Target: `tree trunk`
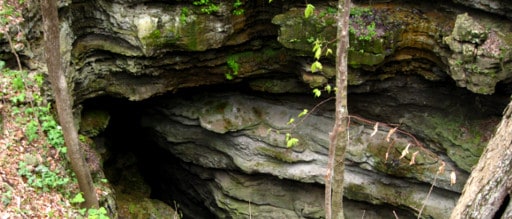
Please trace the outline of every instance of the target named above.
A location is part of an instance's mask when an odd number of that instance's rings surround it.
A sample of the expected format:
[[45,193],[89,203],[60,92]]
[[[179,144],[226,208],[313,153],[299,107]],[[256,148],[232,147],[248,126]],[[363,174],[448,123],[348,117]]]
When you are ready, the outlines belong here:
[[80,189],[84,195],[85,201],[82,206],[89,208],[98,208],[98,202],[91,175],[87,165],[79,147],[77,131],[74,125],[74,121],[73,117],[71,99],[61,61],[60,46],[60,33],[58,11],[56,0],[41,0],[41,11],[43,19],[43,27],[45,42],[45,54],[49,77],[55,97],[59,120],[63,133],[65,142],[68,149],[67,155],[73,170],[77,177]]
[[[510,201],[510,195],[512,191],[512,101],[506,108],[503,117],[494,136],[490,140],[487,147],[480,158],[478,163],[472,172],[464,188],[461,196],[451,215],[451,219],[466,218],[484,219],[501,218],[512,218],[512,205]],[[505,200],[509,200],[507,204]]]
[[[344,219],[343,202],[344,163],[345,153],[348,143],[348,119],[347,96],[347,79],[348,69],[347,64],[349,40],[348,36],[350,5],[350,0],[339,0],[338,5],[338,17],[337,30],[338,28],[337,38],[338,42],[336,56],[337,54],[336,65],[337,72],[336,75],[336,102],[335,123],[332,131],[330,134],[330,145],[328,171],[326,179],[326,218],[331,219],[331,209],[333,218],[340,219]],[[333,205],[327,206],[331,200]],[[328,174],[332,172],[332,177]],[[329,196],[332,195],[332,200]],[[332,192],[331,190],[332,183]]]

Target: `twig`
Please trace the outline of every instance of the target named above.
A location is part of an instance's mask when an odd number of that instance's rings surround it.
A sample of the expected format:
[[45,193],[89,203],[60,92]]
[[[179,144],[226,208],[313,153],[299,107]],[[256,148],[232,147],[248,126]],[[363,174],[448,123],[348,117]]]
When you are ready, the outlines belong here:
[[7,30],[4,34],[6,37],[9,43],[11,50],[11,51],[15,57],[18,65],[19,70],[21,73],[22,69],[21,62],[19,56],[15,50],[15,48],[12,41],[11,37],[8,32]]
[[396,214],[395,210],[391,211],[393,212],[395,219],[399,219],[398,215]]
[[418,214],[417,219],[420,219],[423,211],[426,205],[427,201],[429,198],[432,192],[436,182],[438,176],[441,171],[437,171],[428,193],[425,199],[421,208],[420,209]]
[[295,124],[294,125],[290,130],[291,131],[293,131],[293,129],[303,123],[306,119],[307,118],[315,111],[316,111],[318,107],[319,107],[325,103],[329,101],[334,99],[336,97],[330,97],[326,99],[317,104],[312,108],[310,112],[305,115],[304,116],[300,121]]

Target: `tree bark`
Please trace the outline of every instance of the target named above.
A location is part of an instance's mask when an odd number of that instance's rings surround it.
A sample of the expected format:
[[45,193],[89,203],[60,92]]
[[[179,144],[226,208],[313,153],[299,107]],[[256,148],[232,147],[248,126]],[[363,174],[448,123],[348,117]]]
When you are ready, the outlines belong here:
[[[510,218],[512,215],[512,204],[503,203],[507,196],[510,197],[512,190],[512,102],[510,102],[505,111],[502,119],[495,134],[489,142],[487,147],[480,158],[478,163],[472,172],[465,186],[456,206],[452,212],[451,219],[466,218],[484,219],[501,218]],[[500,208],[505,209],[502,215],[496,215]]]
[[41,11],[43,19],[43,27],[45,42],[45,54],[49,77],[55,98],[59,121],[62,128],[65,142],[68,149],[67,155],[73,170],[77,177],[80,189],[84,196],[85,201],[82,207],[93,208],[99,208],[98,202],[91,175],[87,165],[79,147],[78,135],[74,123],[72,108],[72,102],[61,61],[60,46],[60,33],[58,13],[58,7],[55,0],[41,0]]
[[[348,119],[347,96],[347,80],[348,68],[347,64],[349,41],[348,32],[349,26],[350,0],[339,0],[338,5],[337,39],[338,41],[336,55],[337,55],[336,64],[337,73],[336,74],[336,102],[335,123],[332,131],[330,134],[330,145],[328,171],[326,179],[326,218],[331,219],[331,209],[333,218],[340,219],[344,219],[343,201],[344,163],[345,153],[348,143]],[[327,205],[332,201],[332,206]],[[328,175],[332,171],[332,177]],[[331,189],[331,182],[332,184],[332,192]],[[332,198],[328,197],[332,195]]]

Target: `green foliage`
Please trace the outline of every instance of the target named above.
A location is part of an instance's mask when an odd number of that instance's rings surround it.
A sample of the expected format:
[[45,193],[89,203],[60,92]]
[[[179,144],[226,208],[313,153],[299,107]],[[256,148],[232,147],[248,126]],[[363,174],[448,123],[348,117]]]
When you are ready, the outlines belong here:
[[332,89],[331,85],[327,84],[324,89],[329,93],[331,93]]
[[366,14],[369,15],[373,14],[372,13],[371,9],[366,7],[351,7],[350,10],[350,16],[354,16],[358,17]]
[[305,109],[299,114],[298,115],[299,118],[304,116],[307,115],[308,111],[309,110]]
[[70,203],[75,204],[79,204],[85,201],[84,197],[83,197],[82,193],[79,193],[75,195],[70,201]]
[[32,120],[26,125],[26,129],[25,134],[29,143],[33,141],[39,137],[38,133],[39,131],[39,124],[37,121],[33,120]]
[[[192,2],[194,3],[193,4],[197,6],[201,6],[201,9],[200,9],[202,13],[211,14],[219,11],[220,10],[220,6],[209,0],[196,0]],[[234,0],[233,5],[233,9],[232,14],[237,15],[241,15],[245,13],[245,10],[241,7],[245,4],[240,0]],[[182,10],[182,14],[183,16],[183,12]],[[181,21],[181,17],[180,15],[180,19]]]
[[34,81],[35,81],[37,86],[42,86],[44,81],[44,75],[40,73],[36,74],[34,77]]
[[289,148],[294,146],[298,144],[299,142],[300,141],[296,138],[292,137],[290,133],[286,133],[285,138],[286,142],[286,146]]
[[311,4],[307,4],[306,8],[304,12],[304,15],[306,19],[310,17],[312,15],[313,15],[315,7]]
[[10,187],[3,187],[8,189],[6,189],[7,191],[3,193],[2,192],[1,198],[1,202],[4,206],[8,206],[11,202],[13,197],[12,188]]
[[313,88],[313,93],[315,97],[320,97],[322,92],[320,92],[322,91],[317,88],[315,88],[314,90]]
[[30,165],[23,161],[20,161],[18,165],[18,175],[27,178],[27,184],[33,187],[37,188],[42,189],[43,192],[47,192],[52,189],[59,188],[63,188],[71,181],[69,177],[61,177],[57,171],[53,171],[43,164],[39,164],[35,169]]
[[376,36],[377,33],[376,32],[375,22],[371,22],[370,25],[366,26],[366,34],[361,34],[358,38],[359,40],[370,41],[372,40],[374,36]]
[[240,66],[239,65],[237,62],[237,61],[236,57],[228,57],[227,61],[227,65],[229,69],[227,73],[225,74],[226,78],[226,79],[231,80],[236,76],[238,75]]
[[[79,212],[82,216],[86,216],[87,213],[87,219],[108,219],[108,213],[104,207],[101,207],[97,209],[92,208],[90,209],[83,208],[79,210]],[[70,201],[70,203],[75,204],[79,204],[85,201],[84,197],[83,197],[82,193],[77,193]]]
[[25,86],[24,80],[23,79],[21,75],[17,75],[11,82],[12,83],[12,87],[16,90],[19,91],[24,90]]
[[243,2],[242,2],[239,0],[235,0],[234,4],[233,2],[233,7],[234,9],[232,13],[235,15],[241,15],[245,13],[244,9],[240,7],[243,6]]
[[106,209],[103,207],[98,208],[100,209],[88,209],[87,214],[88,212],[88,219],[109,219]]
[[42,107],[38,107],[38,111],[37,113],[40,123],[41,121],[41,126],[42,130],[46,133],[48,143],[58,150],[62,153],[66,153],[67,149],[65,145],[63,134],[61,128],[57,123],[53,116],[50,114],[51,107],[50,103],[46,106]]
[[327,7],[326,11],[327,11],[328,14],[332,14],[333,15],[337,14],[337,9],[333,7]]
[[182,7],[184,8],[181,8],[180,18],[180,22],[183,24],[187,23],[186,22],[186,20],[189,14],[189,9],[186,7]]
[[214,13],[219,11],[219,5],[215,4],[209,0],[196,0],[192,3],[197,6],[201,6],[201,12],[208,14]]
[[376,25],[375,21],[368,22],[374,18],[371,18],[373,14],[372,9],[365,7],[352,7],[350,11],[350,15],[351,17],[350,21],[351,23],[349,29],[350,34],[356,36],[358,40],[363,41],[371,41],[377,34],[376,29]]
[[323,67],[321,63],[319,61],[315,61],[311,66],[311,72],[314,72],[321,71]]

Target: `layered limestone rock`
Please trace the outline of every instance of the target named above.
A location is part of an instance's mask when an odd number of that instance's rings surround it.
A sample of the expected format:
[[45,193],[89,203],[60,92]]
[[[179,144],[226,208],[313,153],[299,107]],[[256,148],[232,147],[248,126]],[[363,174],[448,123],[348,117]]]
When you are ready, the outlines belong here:
[[501,15],[506,16],[510,19],[512,19],[512,6],[509,1],[503,0],[454,0],[454,2],[478,9],[488,12]]
[[[418,74],[430,80],[440,80],[447,75],[457,82],[458,87],[466,87],[473,92],[483,94],[492,94],[497,83],[512,78],[511,61],[512,35],[509,30],[511,22],[503,22],[498,18],[485,17],[476,11],[471,14],[455,11],[461,13],[456,17],[441,10],[446,10],[445,5],[438,7],[428,7],[419,3],[417,7],[412,10],[391,6],[368,8],[355,6],[351,12],[350,43],[348,62],[352,68],[361,68],[372,73],[370,74],[355,70],[350,73],[349,84],[359,84],[372,79],[381,79],[394,76],[397,72],[404,73]],[[324,46],[334,50],[335,45],[329,42],[336,37],[336,29],[335,14],[330,14],[331,6],[317,8],[320,12],[311,18],[305,19],[301,8],[293,8],[286,12],[273,17],[273,23],[280,26],[278,40],[286,48],[297,50],[299,54],[311,55],[311,43],[317,39],[324,41]],[[323,79],[307,80],[313,88],[326,83],[333,76],[327,71]],[[479,22],[470,16],[475,16]]]
[[[178,98],[164,98],[150,105],[156,105],[144,114],[141,125],[148,128],[157,145],[181,160],[176,166],[189,170],[196,179],[191,185],[186,177],[182,190],[192,186],[197,190],[202,187],[202,197],[208,197],[205,206],[218,217],[236,217],[234,213],[247,216],[251,214],[248,206],[252,206],[253,216],[297,218],[310,217],[317,218],[321,214],[322,190],[313,185],[321,185],[324,181],[329,132],[332,127],[332,105],[322,106],[303,120],[296,118],[297,124],[288,124],[290,118],[296,117],[304,108],[312,109],[315,103],[310,98],[290,95],[277,95],[270,99],[257,95],[246,95],[239,93],[216,93],[209,92]],[[447,218],[468,175],[457,166],[468,168],[475,163],[480,152],[471,150],[476,143],[481,151],[486,141],[482,135],[488,136],[493,132],[484,127],[482,118],[472,115],[477,110],[481,116],[484,111],[474,108],[476,100],[466,91],[447,87],[435,88],[422,84],[424,80],[413,77],[392,80],[382,91],[387,97],[363,94],[354,94],[350,111],[356,114],[373,115],[394,111],[393,116],[386,118],[402,122],[402,128],[389,141],[385,140],[391,127],[381,122],[374,131],[376,121],[358,116],[351,116],[350,145],[347,150],[346,197],[351,200],[377,204],[388,204],[394,206],[389,208],[420,209],[431,184],[437,176],[433,194],[427,201],[424,215],[439,218]],[[435,108],[443,109],[447,104],[466,104],[467,110],[458,111],[460,118],[451,118]],[[291,185],[310,187],[305,193],[300,189],[295,192],[277,185],[275,191],[272,186],[277,179],[287,179],[282,182],[295,181]],[[287,132],[300,140],[298,145],[290,148],[286,146],[285,136]],[[456,185],[450,184],[451,170],[458,176]],[[443,162],[447,171],[437,174]],[[410,153],[400,158],[408,144]],[[165,175],[168,168],[164,168],[156,175]],[[493,125],[499,118],[494,116],[493,121],[485,121]],[[462,137],[459,128],[467,129]],[[409,130],[413,130],[418,136],[410,134]],[[410,164],[415,151],[414,164]],[[442,98],[440,93],[450,93]],[[192,191],[188,196],[197,196]],[[411,81],[407,85],[402,81]],[[415,112],[409,110],[412,105]],[[368,98],[374,99],[371,103]]]
[[510,78],[510,73],[512,69],[510,62],[512,56],[511,47],[512,38],[509,34],[504,34],[501,29],[495,28],[491,21],[482,20],[478,22],[466,13],[457,16],[454,28],[452,34],[444,38],[444,42],[448,45],[453,52],[450,56],[447,56],[452,77],[457,82],[459,86],[466,87],[474,92],[478,93],[489,94],[494,92],[495,83]]
[[[102,0],[60,0],[61,27],[61,43],[64,62],[77,105],[100,96],[122,97],[136,102],[188,88],[203,88],[208,85],[235,86],[265,93],[249,95],[234,92],[173,98],[160,102],[145,114],[143,122],[153,136],[161,149],[153,158],[140,159],[140,163],[157,163],[148,170],[160,172],[159,179],[150,183],[156,190],[151,193],[171,205],[175,193],[185,197],[184,206],[202,206],[202,213],[192,207],[184,207],[186,215],[202,217],[267,217],[280,218],[321,217],[322,189],[328,142],[327,135],[332,124],[332,107],[320,108],[294,129],[287,124],[290,118],[315,105],[309,87],[321,87],[334,81],[334,59],[333,55],[322,58],[323,72],[310,72],[312,42],[318,39],[334,51],[336,29],[335,2],[314,2],[317,9],[312,17],[305,19],[303,15],[304,1],[243,1],[243,15],[234,15],[236,8],[232,1],[220,1],[217,11],[205,13],[205,6],[194,5],[192,1]],[[468,173],[477,161],[498,120],[504,101],[500,94],[510,95],[510,86],[512,36],[510,19],[489,14],[483,11],[510,16],[510,6],[503,0],[454,0],[477,10],[446,2],[371,1],[371,7],[364,1],[356,1],[351,16],[349,61],[350,111],[354,116],[351,122],[351,146],[347,154],[347,214],[354,218],[373,215],[393,219],[389,209],[395,209],[402,218],[408,218],[420,208],[442,162],[447,170],[437,177],[436,186],[426,205],[424,216],[447,218]],[[40,43],[42,39],[36,4],[31,4],[25,15],[29,18],[24,25],[27,49],[18,50],[26,67],[44,69]],[[104,111],[83,111],[82,133],[96,138],[98,144],[108,148],[109,141],[101,138],[106,126],[115,123]],[[6,41],[0,38],[0,57],[10,65],[14,62]],[[389,143],[386,139],[389,128],[384,123],[400,124],[400,130]],[[300,140],[299,146],[287,149],[284,135],[289,132]],[[449,171],[456,171],[458,184],[450,185]],[[455,88],[462,87],[478,94],[502,93],[492,96],[480,96]],[[398,159],[409,143],[411,154]],[[409,165],[414,152],[418,152],[414,165]],[[372,138],[373,128],[377,121],[381,124]],[[176,184],[179,189],[168,189],[170,184]],[[146,191],[140,199],[148,199]],[[139,149],[135,154],[146,153]]]
[[[181,88],[232,82],[226,79],[226,74],[235,73],[234,82],[245,78],[277,72],[303,74],[300,78],[314,86],[321,86],[330,81],[333,75],[333,56],[326,57],[322,74],[310,74],[311,42],[318,38],[325,41],[324,45],[333,49],[336,29],[334,4],[318,3],[314,16],[304,20],[300,2],[277,2],[253,1],[244,3],[245,14],[239,15],[232,14],[235,6],[230,2],[220,2],[218,11],[208,14],[202,12],[203,6],[197,6],[184,2],[167,3],[146,1],[96,1],[73,1],[63,4],[61,44],[65,62],[70,64],[69,72],[77,102],[100,95],[122,96],[134,100],[141,100]],[[419,74],[430,80],[444,80],[447,74],[457,82],[459,86],[466,87],[475,93],[492,94],[496,84],[510,79],[510,55],[508,51],[511,47],[510,22],[488,16],[477,11],[466,11],[448,3],[434,5],[421,3],[390,2],[377,4],[370,8],[355,5],[351,18],[351,36],[349,62],[353,69],[349,77],[351,84],[360,84],[370,80],[380,80],[403,73]],[[476,42],[466,41],[458,37],[460,25],[470,25],[470,31],[484,27],[485,36]],[[480,24],[457,21],[457,15],[466,13]],[[238,64],[236,74],[228,60]],[[36,51],[28,56],[41,53]]]

